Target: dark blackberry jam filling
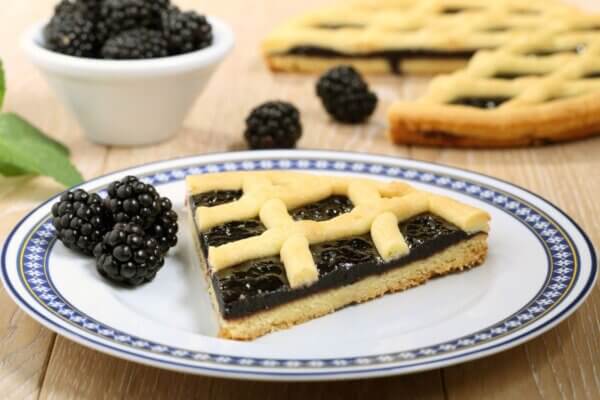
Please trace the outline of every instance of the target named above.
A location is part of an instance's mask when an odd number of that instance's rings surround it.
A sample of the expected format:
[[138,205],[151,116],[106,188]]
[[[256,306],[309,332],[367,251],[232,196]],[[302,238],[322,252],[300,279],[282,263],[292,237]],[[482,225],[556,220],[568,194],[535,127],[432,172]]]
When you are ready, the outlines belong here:
[[600,71],[592,71],[594,72],[590,72],[585,75],[584,76],[583,78],[587,79],[600,78]]
[[236,304],[240,304],[246,301],[252,301],[254,307],[258,309],[263,309],[270,304],[262,299],[277,292],[285,291],[288,286],[287,278],[282,264],[278,257],[269,257],[240,264],[233,268],[227,269],[218,273],[218,279],[212,279],[215,284],[215,289],[220,293],[219,302],[225,312],[234,310]]
[[416,216],[399,225],[402,233],[410,249],[417,248],[440,237],[450,235],[459,230],[459,228],[437,216],[428,213]]
[[484,109],[493,109],[498,107],[505,102],[510,100],[512,98],[508,97],[495,96],[493,97],[465,97],[457,98],[449,104],[456,105],[461,105]]
[[266,229],[266,228],[259,219],[251,219],[253,220],[236,221],[228,222],[224,224],[216,226],[201,234],[202,238],[202,243],[207,247],[215,247],[223,245],[227,243],[244,239],[262,234]]
[[349,198],[345,196],[335,195],[323,200],[291,210],[290,213],[295,220],[306,220],[323,221],[331,219],[340,215],[351,211],[354,207]]
[[369,263],[374,264],[382,262],[372,241],[368,235],[344,239],[332,242],[327,242],[311,246],[311,251],[315,260],[319,272],[319,276],[322,277],[337,271],[347,270],[356,265]]
[[355,59],[377,59],[384,58],[389,64],[391,70],[395,73],[401,73],[400,64],[402,60],[409,59],[449,59],[468,60],[478,49],[469,49],[454,51],[449,51],[430,49],[422,49],[418,50],[412,49],[384,50],[358,54],[346,53],[327,48],[309,45],[303,45],[294,47],[281,55],[299,55],[308,57],[331,58],[341,58],[350,60]]
[[[319,280],[308,287],[290,288],[283,264],[278,256],[262,258],[245,262],[215,273],[211,277],[216,299],[223,317],[227,319],[235,319],[268,309],[323,291],[348,285],[372,275],[376,275],[428,257],[470,237],[469,235],[452,224],[433,214],[425,213],[398,224],[409,246],[411,252],[402,258],[389,262],[384,262],[380,257],[369,234],[351,237],[335,241],[316,244],[311,246],[311,251],[319,273]],[[229,222],[212,228],[205,232],[199,233],[200,245],[204,258],[207,259],[208,247],[220,245],[262,234],[266,229],[259,219]],[[354,206],[346,196],[332,196],[319,202],[289,211],[294,219],[323,221],[351,211]],[[198,206],[222,204],[228,201],[233,201],[241,196],[241,192],[233,191],[217,191],[195,195],[190,198],[190,206],[193,213]]]
[[196,208],[202,206],[207,207],[211,207],[235,201],[242,197],[243,193],[242,190],[218,190],[216,191],[211,191],[193,195],[191,197],[191,204]]

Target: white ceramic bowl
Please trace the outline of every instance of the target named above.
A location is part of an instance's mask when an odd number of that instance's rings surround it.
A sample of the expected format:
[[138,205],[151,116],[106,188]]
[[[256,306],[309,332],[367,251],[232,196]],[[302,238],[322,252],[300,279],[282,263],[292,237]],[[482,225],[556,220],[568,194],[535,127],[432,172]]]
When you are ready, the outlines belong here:
[[103,144],[126,146],[152,144],[168,139],[178,131],[185,116],[200,92],[206,85],[216,68],[233,46],[234,38],[232,30],[224,23],[214,17],[210,17],[214,38],[211,47],[183,55],[147,60],[106,60],[79,58],[60,54],[44,48],[43,30],[45,23],[40,23],[27,32],[23,40],[23,46],[29,58],[43,73],[56,94],[72,112],[91,141]]

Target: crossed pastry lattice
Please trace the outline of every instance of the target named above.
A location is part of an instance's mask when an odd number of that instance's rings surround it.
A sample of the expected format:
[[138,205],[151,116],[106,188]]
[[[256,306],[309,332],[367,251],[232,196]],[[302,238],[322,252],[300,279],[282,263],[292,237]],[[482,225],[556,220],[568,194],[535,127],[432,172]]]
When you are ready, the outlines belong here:
[[[554,100],[565,99],[600,91],[600,60],[600,33],[552,32],[545,32],[525,38],[521,38],[495,51],[481,51],[471,60],[467,68],[449,75],[436,77],[430,84],[427,93],[418,101],[422,103],[435,103],[439,104],[450,103],[461,97],[488,97],[492,96],[503,97],[508,99],[495,109],[507,109],[543,103]],[[553,53],[542,57],[530,56],[540,51]]]
[[550,27],[564,31],[594,29],[600,25],[600,16],[585,15],[575,8],[554,0],[493,0],[488,1],[476,0],[359,0],[312,12],[288,22],[277,29],[265,40],[265,51],[275,53],[285,51],[292,47],[309,44],[351,53],[364,53],[380,50],[409,49],[472,50],[496,48],[525,33],[530,33]]
[[[487,231],[489,216],[483,211],[448,198],[417,190],[409,185],[399,182],[385,183],[364,179],[330,177],[288,172],[232,172],[187,178],[189,193],[200,193],[215,190],[243,190],[243,196],[237,201],[212,207],[200,207],[196,209],[195,221],[201,231],[232,221],[249,219],[258,217],[267,229],[260,235],[209,248],[208,259],[213,272],[250,260],[271,256],[280,255],[291,288],[310,284],[318,279],[318,271],[310,251],[310,245],[370,233],[378,253],[385,260],[391,260],[409,253],[409,248],[398,226],[399,222],[428,211],[436,214],[467,232]],[[333,195],[346,195],[355,206],[352,211],[325,221],[293,220],[288,210],[322,200]]]

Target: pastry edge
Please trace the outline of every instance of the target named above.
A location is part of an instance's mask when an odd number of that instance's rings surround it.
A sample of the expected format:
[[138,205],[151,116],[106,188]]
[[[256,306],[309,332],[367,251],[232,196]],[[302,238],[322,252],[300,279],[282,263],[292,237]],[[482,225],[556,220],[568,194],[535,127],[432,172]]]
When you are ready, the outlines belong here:
[[[218,308],[211,282],[207,274],[209,290],[213,306],[219,317],[219,328],[218,337],[237,340],[252,340],[269,333],[291,327],[334,312],[349,305],[368,301],[389,293],[398,292],[426,283],[430,278],[468,269],[480,265],[485,260],[487,253],[487,233],[480,233],[429,257],[386,272],[380,275],[367,277],[352,284],[319,293],[278,306],[272,309],[259,312],[246,317],[228,320],[221,317]],[[202,267],[206,275],[206,267],[204,263]]]
[[[600,94],[595,93],[576,98],[520,108],[506,108],[488,111],[459,106],[437,105],[415,102],[397,102],[390,107],[388,114],[389,124],[388,135],[391,141],[397,144],[412,144],[430,146],[440,146],[478,148],[501,148],[540,145],[582,139],[600,134]],[[433,135],[427,132],[440,132]]]

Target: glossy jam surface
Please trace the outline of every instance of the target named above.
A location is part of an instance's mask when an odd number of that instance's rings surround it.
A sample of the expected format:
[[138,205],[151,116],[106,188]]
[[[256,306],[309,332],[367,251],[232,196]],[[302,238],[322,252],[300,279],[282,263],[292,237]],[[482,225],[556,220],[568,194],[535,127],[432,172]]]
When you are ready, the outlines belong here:
[[353,237],[336,241],[318,244],[311,247],[311,251],[319,272],[320,277],[324,276],[338,270],[350,269],[355,265],[366,263],[376,264],[382,261],[377,252],[372,241],[368,235],[357,237]]
[[244,193],[240,190],[220,190],[216,191],[211,191],[198,194],[192,196],[191,201],[194,207],[198,207],[202,206],[207,207],[211,207],[231,202],[239,199]]
[[[380,257],[369,234],[351,237],[340,240],[312,245],[311,251],[319,273],[319,280],[311,286],[292,289],[289,286],[284,267],[279,257],[269,257],[248,261],[215,273],[212,277],[212,283],[220,310],[224,318],[238,318],[322,291],[350,284],[370,275],[378,274],[427,257],[467,238],[467,234],[455,226],[436,216],[428,213],[416,216],[398,225],[411,250],[408,256],[386,264]],[[265,231],[264,225],[257,219],[242,221],[235,221],[220,225],[200,234],[201,246],[206,259],[209,246],[217,246],[260,234]],[[292,210],[289,213],[297,220],[309,219],[319,221],[327,220],[352,210],[353,206],[350,200],[344,196],[332,196],[321,201]],[[201,197],[205,202],[191,200],[192,208],[208,203],[212,204],[214,198],[218,197],[219,204],[224,204],[224,197],[234,201],[235,197],[221,194]]]
[[226,309],[237,302],[262,296],[269,293],[273,293],[285,289],[288,285],[283,266],[278,257],[270,257],[243,263],[219,273],[216,282],[218,285],[216,288],[222,297],[218,300],[225,306]]
[[444,236],[450,235],[460,230],[458,227],[432,214],[422,214],[400,224],[401,231],[410,249],[416,248]]
[[323,221],[331,219],[345,213],[351,212],[354,206],[351,201],[345,196],[335,195],[315,203],[303,206],[293,210],[290,213],[295,220],[306,220]]
[[495,97],[462,97],[454,100],[449,104],[456,105],[461,105],[484,109],[493,109],[498,107],[505,102],[511,99],[508,97],[493,96]]
[[234,241],[236,241],[259,235],[264,232],[266,228],[259,219],[253,219],[252,220],[234,221],[213,227],[207,231],[202,233],[203,242],[209,247],[211,246],[216,247]]

